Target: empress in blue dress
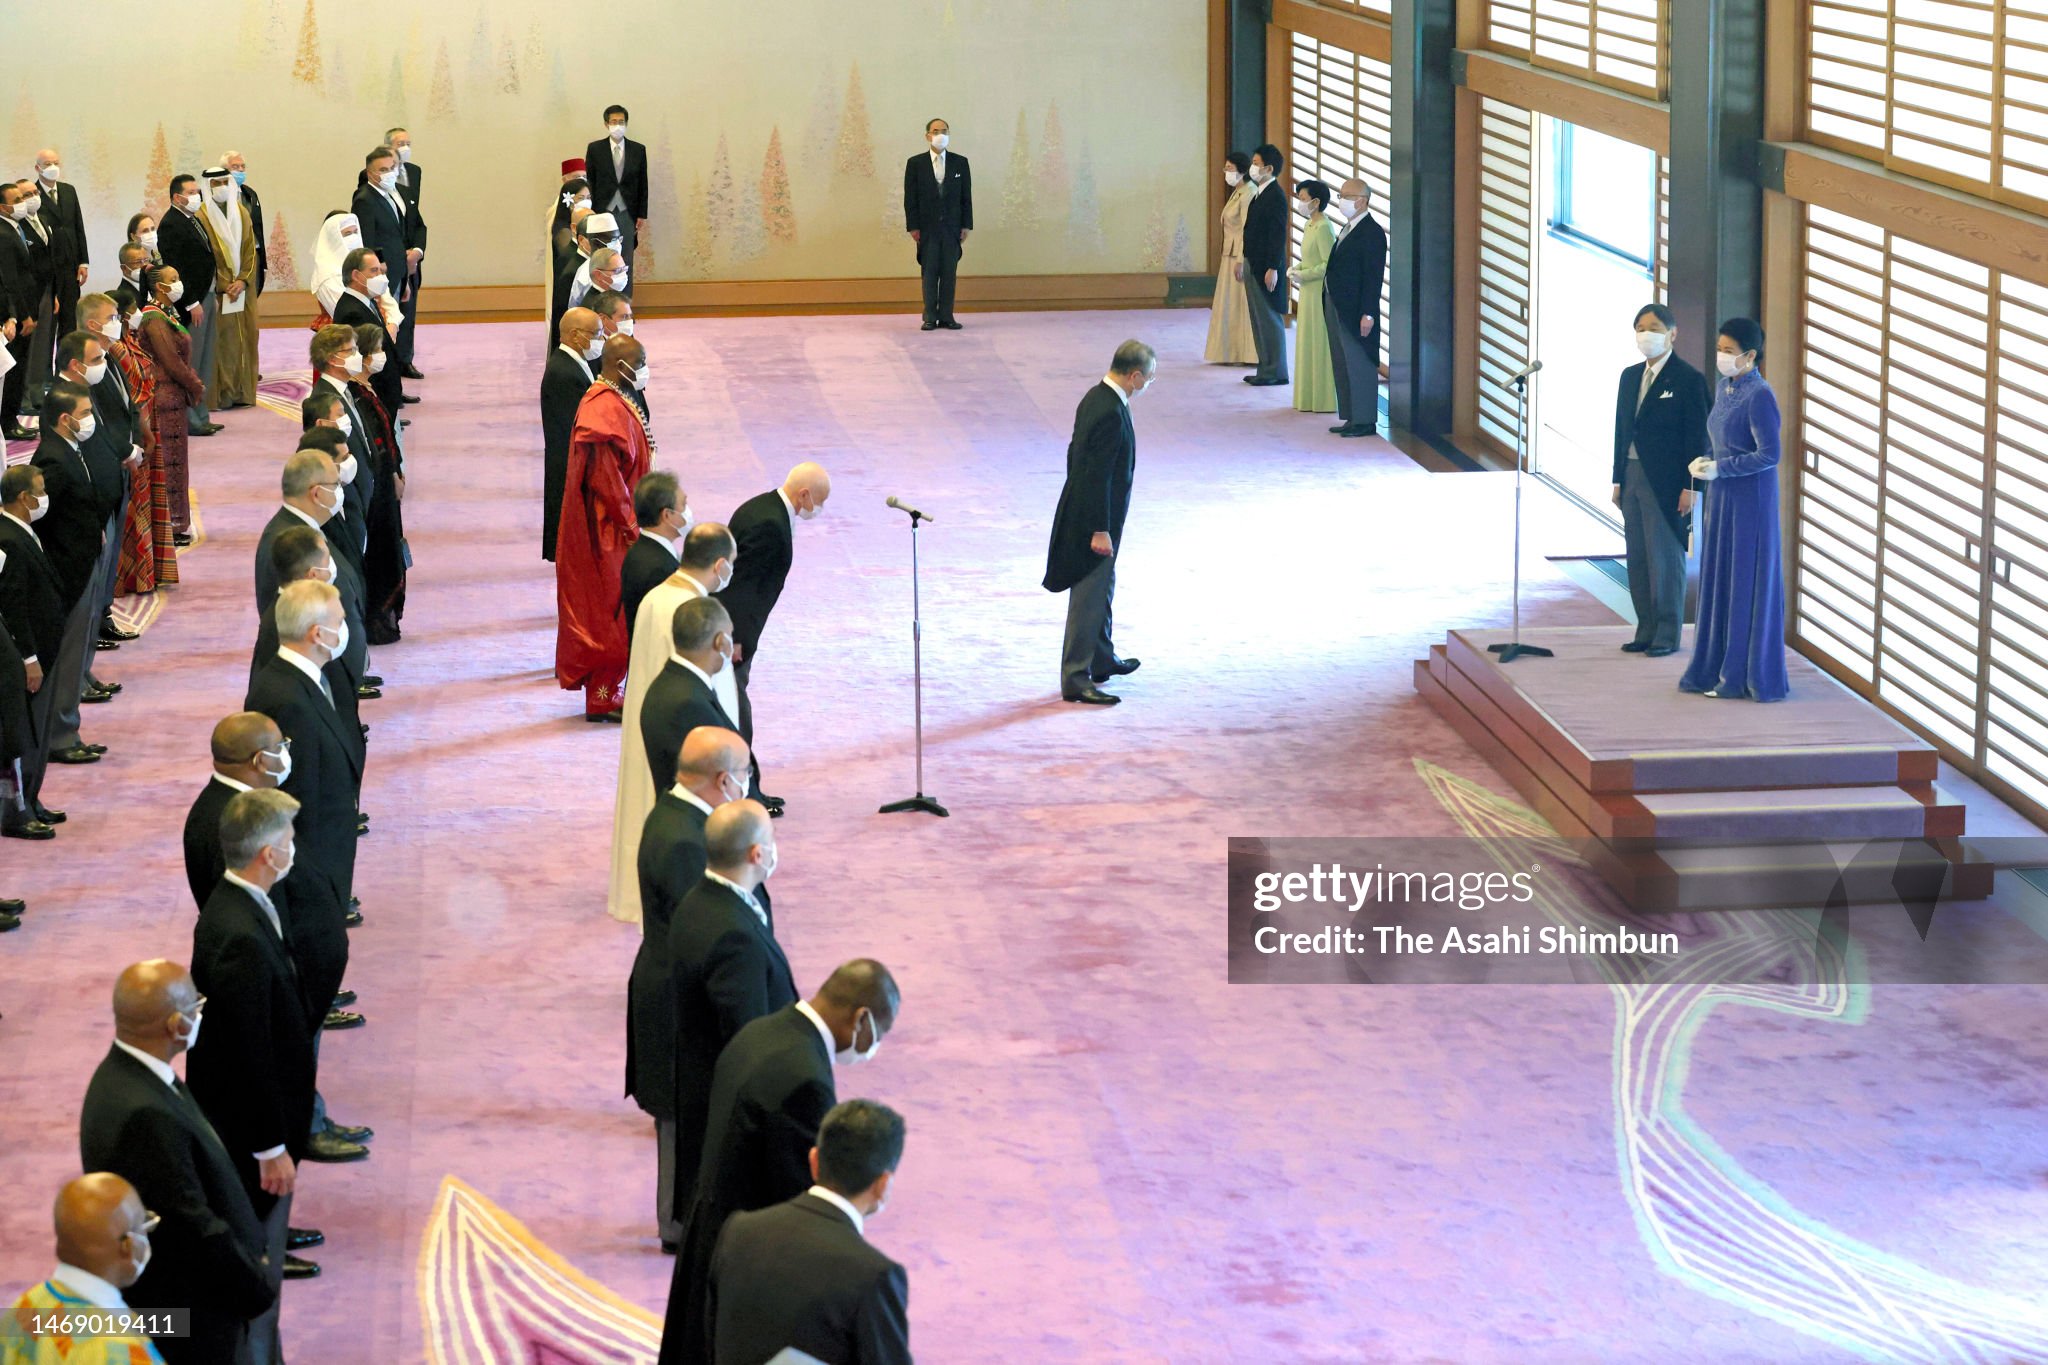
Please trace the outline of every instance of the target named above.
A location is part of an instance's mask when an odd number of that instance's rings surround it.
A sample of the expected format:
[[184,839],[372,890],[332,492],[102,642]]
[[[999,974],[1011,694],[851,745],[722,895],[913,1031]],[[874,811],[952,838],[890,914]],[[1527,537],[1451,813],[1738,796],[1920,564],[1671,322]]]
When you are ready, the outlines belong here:
[[1784,596],[1779,515],[1780,409],[1770,384],[1754,370],[1719,382],[1707,425],[1717,472],[1705,489],[1698,614],[1692,659],[1679,685],[1683,691],[1768,702],[1784,699],[1789,693],[1784,640]]

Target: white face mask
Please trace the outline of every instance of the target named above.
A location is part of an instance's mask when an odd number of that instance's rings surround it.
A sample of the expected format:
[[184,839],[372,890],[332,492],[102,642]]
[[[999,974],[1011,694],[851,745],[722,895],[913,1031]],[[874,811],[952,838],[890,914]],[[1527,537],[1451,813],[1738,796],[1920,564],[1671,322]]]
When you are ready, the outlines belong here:
[[56,183],[61,177],[61,167],[55,163],[41,168],[40,175],[45,182]]
[[364,292],[373,299],[384,297],[388,293],[389,287],[388,276],[379,275],[370,278],[366,283]]
[[116,318],[109,318],[102,326],[101,335],[105,343],[110,344],[118,343],[123,335],[123,326],[120,320]]
[[171,283],[168,287],[167,296],[169,300],[174,303],[182,299],[184,292],[184,286],[182,280]]
[[354,456],[350,455],[338,465],[338,474],[341,481],[344,485],[352,484],[358,470],[358,462]]
[[226,205],[233,195],[232,186],[224,184],[211,186],[211,196],[217,204]]
[[627,317],[619,321],[617,325],[618,334],[630,337],[635,336],[635,324],[633,318]]
[[1670,342],[1669,334],[1665,332],[1640,330],[1635,333],[1635,339],[1639,352],[1648,359],[1655,359],[1660,357],[1668,350]]
[[343,363],[344,371],[351,376],[360,376],[363,369],[362,355],[358,352],[347,356]]
[[611,288],[615,290],[623,290],[629,284],[629,269],[622,264],[612,272]]
[[623,121],[608,127],[608,136],[615,142],[624,141],[627,131],[627,124]]
[[379,175],[378,180],[380,187],[387,191],[393,189],[397,183],[397,171],[393,169]]
[[373,354],[370,358],[368,369],[369,374],[374,375],[381,373],[386,367],[387,357],[383,351]]
[[815,519],[821,509],[815,504],[809,506],[797,508],[797,515],[799,519],[807,521]]
[[[882,1042],[881,1031],[871,1011],[856,1017],[850,1047],[836,1050],[833,1059],[835,1064],[848,1066],[873,1060]],[[861,1026],[864,1021],[870,1030],[871,1042],[864,1050],[859,1045]]]
[[632,384],[636,391],[644,391],[647,387],[649,376],[649,367],[643,363],[632,375]]
[[138,234],[137,242],[146,249],[153,251],[157,248],[158,234],[155,228]]
[[[349,639],[349,629],[348,624],[345,619],[340,626],[332,629],[321,627],[317,628],[322,646],[328,649],[330,659],[339,658],[345,653]],[[334,635],[334,643],[330,646],[326,645],[324,637],[330,633]]]
[[605,338],[602,333],[593,333],[591,340],[583,351],[583,358],[588,361],[595,361],[600,359],[604,348]]
[[178,1036],[188,1052],[195,1048],[200,1035],[201,1026],[203,1022],[203,1007],[201,1012],[191,1018],[191,1026],[189,1031]]
[[[260,751],[258,757],[265,761],[261,764],[263,773],[275,780],[277,786],[282,786],[288,779],[292,770],[292,759],[291,750],[287,747],[282,749]],[[272,767],[273,761],[278,766]]]
[[411,159],[411,149],[409,143],[395,148],[396,153],[400,162],[409,164]]
[[273,859],[272,865],[276,870],[276,880],[281,881],[289,874],[295,862],[295,845],[288,845],[282,857],[282,865],[278,866],[276,846],[267,847],[265,851]]
[[324,567],[314,570],[312,576],[316,580],[331,585],[336,581],[337,573],[334,565],[331,560]]
[[22,201],[27,211],[27,216],[33,216],[39,213],[42,205],[42,199],[39,194],[28,196]]
[[43,518],[49,509],[51,499],[45,494],[36,501],[30,510],[29,521],[33,523]]
[[107,362],[103,359],[86,366],[86,383],[90,386],[96,385],[104,381],[107,370]]
[[152,1249],[146,1235],[131,1234],[130,1240],[131,1248],[139,1246],[140,1254],[136,1256],[131,1250],[135,1276],[139,1279],[151,1259]]
[[947,133],[941,132],[930,137],[931,146],[937,151],[943,151],[949,146],[949,137]]
[[1721,375],[1731,378],[1737,377],[1745,371],[1742,355],[1723,352],[1717,352],[1717,367]]
[[1234,167],[1224,171],[1224,179],[1227,186],[1234,187],[1241,183],[1243,177]]
[[712,592],[717,593],[725,591],[731,584],[735,576],[733,566],[728,562],[724,573]]
[[88,414],[78,427],[77,440],[81,444],[91,439],[97,430],[96,416]]
[[1269,169],[1261,165],[1253,165],[1250,170],[1250,177],[1255,184],[1262,184],[1271,177]]
[[748,773],[743,772],[728,772],[721,774],[721,784],[731,784],[729,788],[722,785],[721,790],[726,801],[737,801],[745,798],[749,788]]
[[202,198],[198,193],[194,192],[183,197],[182,202],[183,206],[187,212],[194,215],[198,214],[202,206]]
[[[326,512],[330,518],[340,507],[343,499],[340,490],[317,487],[311,490],[310,496],[316,509]],[[331,503],[321,501],[323,494],[332,499]]]

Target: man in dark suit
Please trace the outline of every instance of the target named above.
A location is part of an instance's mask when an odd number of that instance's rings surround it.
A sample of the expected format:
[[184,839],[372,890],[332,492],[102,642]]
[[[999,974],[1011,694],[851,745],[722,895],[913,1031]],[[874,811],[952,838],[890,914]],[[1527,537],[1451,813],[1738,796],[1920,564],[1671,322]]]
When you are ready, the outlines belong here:
[[769,816],[760,803],[744,799],[719,806],[705,819],[706,873],[674,909],[668,943],[673,1010],[675,1145],[672,1169],[679,1173],[676,1217],[686,1211],[705,1138],[714,1069],[722,1049],[742,1027],[756,1018],[793,1004],[797,996],[788,961],[774,937],[768,909],[757,892],[774,870],[777,852]]
[[1706,426],[1711,390],[1702,374],[1676,354],[1676,316],[1662,304],[1649,304],[1639,311],[1634,322],[1637,345],[1646,360],[1623,371],[1618,385],[1613,456],[1613,500],[1623,511],[1629,586],[1637,621],[1635,636],[1621,649],[1654,657],[1670,656],[1679,645],[1684,615],[1694,485],[1689,465],[1710,449]]
[[76,187],[62,181],[58,155],[54,148],[39,150],[35,162],[37,191],[41,199],[40,220],[50,235],[54,294],[53,328],[58,335],[76,328],[76,308],[89,272],[89,249],[80,201]]
[[[392,281],[387,264],[373,251],[360,247],[345,256],[341,266],[344,288],[332,312],[332,322],[352,328],[374,327],[389,340],[389,333],[376,301],[389,293]],[[401,385],[401,366],[388,362],[378,374],[367,376],[367,381],[388,412],[395,414],[407,400]]]
[[621,571],[621,604],[630,637],[639,605],[650,590],[677,572],[685,536],[693,523],[685,496],[674,473],[658,470],[643,477],[633,491],[638,537],[623,561]]
[[1044,586],[1048,591],[1069,593],[1061,672],[1061,695],[1069,702],[1112,706],[1122,699],[1095,684],[1136,671],[1139,659],[1118,657],[1111,637],[1116,558],[1121,546],[1135,469],[1135,433],[1128,409],[1132,399],[1150,385],[1157,366],[1153,348],[1133,339],[1119,345],[1106,378],[1089,389],[1078,406],[1067,456],[1067,472],[1051,533]]
[[802,1193],[812,1182],[809,1156],[823,1120],[836,1101],[833,1064],[871,1059],[897,1017],[901,997],[887,968],[870,958],[844,963],[809,1001],[792,1004],[747,1024],[719,1055],[709,1089],[706,1126],[694,1195],[687,1217],[683,1249],[673,1273],[661,1357],[663,1363],[706,1360],[711,1318],[705,1303],[715,1251],[724,1222],[735,1213],[766,1208]]
[[208,390],[187,412],[188,431],[195,435],[212,435],[221,428],[210,420],[209,400],[214,382],[216,330],[214,290],[216,263],[209,237],[199,219],[202,201],[195,178],[187,173],[174,176],[169,187],[170,205],[159,222],[159,251],[163,263],[175,269],[185,288],[177,306],[180,322],[187,327],[191,337],[191,368]]
[[390,146],[380,145],[365,156],[363,181],[355,192],[351,207],[361,227],[361,248],[372,252],[392,269],[393,287],[402,310],[411,297],[410,277],[397,263],[410,261],[407,227],[410,208],[397,186],[397,154]]
[[54,837],[54,826],[64,818],[64,812],[48,810],[39,800],[50,752],[47,739],[54,720],[56,692],[49,678],[62,648],[68,614],[58,573],[34,526],[46,509],[44,472],[32,465],[19,465],[0,473],[0,570],[0,614],[22,659],[27,691],[27,746],[20,760],[20,808],[8,811],[0,826],[6,837],[41,839]]
[[110,612],[119,577],[119,561],[129,522],[130,492],[136,470],[142,466],[147,415],[129,388],[113,355],[112,330],[117,328],[116,304],[108,294],[94,293],[83,296],[76,304],[80,333],[92,339],[102,353],[96,380],[90,372],[80,374],[91,390],[97,422],[95,443],[99,451],[96,473],[104,469],[113,498],[107,509],[106,540],[98,570],[98,594],[95,606],[95,634],[103,650],[140,637],[116,625]]
[[[300,804],[281,790],[255,790],[235,795],[222,813],[220,835],[226,871],[201,910],[194,932],[192,979],[204,996],[215,1026],[193,1044],[186,1066],[193,1093],[233,1158],[253,1207],[264,1222],[266,1254],[281,1277],[298,1165],[305,1160],[316,1085],[315,1024],[308,1014],[301,975],[286,944],[283,920],[268,892],[294,867],[294,820]],[[252,1325],[251,1338],[258,1361],[282,1362],[275,1309]]]
[[734,628],[727,610],[714,598],[695,597],[678,606],[672,618],[673,654],[644,697],[639,722],[650,774],[669,772],[688,733],[702,725],[744,732],[720,705],[712,679],[721,668],[730,667]]
[[[739,550],[731,582],[717,597],[732,613],[736,646],[733,655],[741,712],[739,730],[751,738],[753,731],[748,684],[762,634],[781,593],[793,563],[793,525],[817,517],[830,495],[831,481],[823,466],[807,461],[792,468],[780,487],[748,499],[727,522]],[[785,805],[779,797],[760,797],[778,815]]]
[[1289,383],[1284,322],[1287,309],[1287,273],[1291,254],[1289,236],[1289,197],[1277,181],[1283,164],[1280,152],[1269,144],[1258,147],[1250,161],[1251,176],[1256,186],[1247,208],[1243,237],[1243,257],[1240,263],[1258,360],[1257,371],[1243,380],[1253,386],[1275,386]]
[[[346,527],[332,524],[345,498],[338,465],[326,451],[306,444],[317,432],[333,432],[331,428],[315,427],[301,435],[302,448],[286,459],[281,478],[282,503],[260,534],[253,569],[254,600],[259,618],[257,645],[252,655],[251,683],[275,656],[277,641],[260,620],[270,613],[286,579],[279,577],[275,541],[293,527],[309,527],[320,533],[330,549],[328,564],[333,582],[341,597],[347,627],[345,644],[325,668],[337,704],[353,722],[358,697],[377,690],[366,678],[367,653],[362,622],[360,572],[346,553],[354,538]],[[318,567],[318,558],[305,551],[296,556],[303,576]],[[331,444],[338,431],[326,438]]]
[[105,502],[87,445],[98,430],[87,387],[62,380],[52,385],[42,407],[40,442],[32,463],[44,473],[49,509],[36,531],[57,574],[66,612],[65,628],[53,661],[45,659],[45,686],[54,687],[51,724],[46,739],[52,761],[72,764],[93,762],[103,749],[85,745],[79,734],[79,704],[85,693],[88,663],[93,647],[94,585],[105,532]]
[[[403,379],[421,379],[425,377],[414,365],[414,330],[423,280],[423,263],[428,233],[421,209],[423,170],[412,158],[413,149],[408,129],[401,127],[388,128],[382,144],[391,148],[396,158],[396,190],[406,206],[404,227],[407,252],[404,262],[388,259],[384,262],[394,281],[403,280],[409,286],[400,301],[402,324],[393,346],[392,363]],[[358,194],[368,182],[368,171],[358,172]]]
[[1371,189],[1361,179],[1351,178],[1339,188],[1350,215],[1337,236],[1324,279],[1325,304],[1340,423],[1331,431],[1348,439],[1377,433],[1379,315],[1388,246],[1387,235],[1371,214]]
[[602,355],[599,318],[588,308],[568,308],[560,318],[560,342],[549,352],[540,388],[540,408],[544,443],[542,551],[544,560],[553,563],[562,500],[566,481],[569,449],[577,407],[596,378],[590,365]]
[[258,192],[248,184],[246,159],[240,152],[231,150],[223,158],[221,164],[235,180],[239,196],[249,215],[257,253],[257,272],[252,288],[259,297],[266,286],[268,268],[267,244],[261,200]]
[[[274,789],[291,768],[291,748],[274,722],[260,713],[247,711],[230,714],[215,725],[210,742],[213,773],[189,811],[182,835],[185,866],[196,909],[202,909],[228,868],[220,847],[220,820],[229,802],[241,792],[257,789]],[[270,891],[284,918],[290,916],[282,907],[282,885]]]
[[[33,756],[35,747],[29,712],[28,666],[8,627],[4,611],[0,609],[0,831],[11,837],[42,839],[54,837],[54,827],[35,812],[22,773],[22,761]],[[0,933],[18,926],[20,902],[0,897]],[[0,547],[0,575],[5,573],[6,550]]]
[[922,330],[962,329],[953,316],[957,267],[973,225],[970,165],[965,157],[948,152],[949,128],[944,119],[933,118],[925,125],[928,151],[908,158],[904,179],[904,207],[906,230],[914,241],[922,276],[923,304]]
[[198,1037],[205,1001],[184,967],[160,959],[133,965],[122,972],[114,990],[115,1041],[91,1078],[81,1109],[79,1143],[83,1169],[111,1171],[130,1182],[160,1221],[152,1236],[151,1261],[123,1296],[135,1310],[190,1309],[189,1336],[157,1339],[167,1365],[217,1365],[249,1361],[249,1324],[276,1306],[280,1263],[266,1260],[264,1229],[238,1171],[237,1159],[169,1063]]
[[834,1106],[825,1116],[807,1160],[813,1182],[808,1190],[770,1208],[734,1214],[726,1223],[713,1257],[706,1315],[712,1326],[715,1365],[752,1365],[790,1348],[820,1359],[871,1365],[910,1365],[905,1268],[865,1242],[865,1222],[883,1209],[905,1144],[905,1123],[892,1109],[873,1101],[855,1098]]
[[26,191],[17,184],[0,182],[0,334],[14,363],[0,384],[0,432],[9,440],[30,439],[31,433],[19,423],[26,396],[27,358],[37,327],[38,289],[35,266],[28,243]]
[[[637,860],[643,938],[629,977],[626,1094],[658,1123],[657,1225],[664,1249],[673,1252],[681,1239],[678,1205],[685,1200],[675,1189],[674,1000],[668,944],[675,908],[702,881],[706,867],[705,823],[714,810],[730,801],[743,799],[749,782],[747,744],[732,730],[704,725],[692,731],[683,743],[672,786],[663,787],[644,825]],[[765,898],[765,885],[754,894]]]
[[32,316],[36,324],[27,356],[26,396],[29,403],[38,403],[52,377],[51,359],[54,342],[64,333],[57,323],[56,306],[58,286],[56,261],[58,246],[50,227],[41,216],[43,199],[38,179],[31,177],[16,182],[23,199],[20,205],[26,216],[19,220],[30,260]]
[[648,161],[645,145],[627,138],[628,112],[624,106],[615,104],[603,111],[607,137],[592,141],[586,149],[586,177],[590,183],[592,205],[598,213],[611,213],[618,222],[621,238],[619,246],[629,267],[638,242],[646,234],[649,197]]

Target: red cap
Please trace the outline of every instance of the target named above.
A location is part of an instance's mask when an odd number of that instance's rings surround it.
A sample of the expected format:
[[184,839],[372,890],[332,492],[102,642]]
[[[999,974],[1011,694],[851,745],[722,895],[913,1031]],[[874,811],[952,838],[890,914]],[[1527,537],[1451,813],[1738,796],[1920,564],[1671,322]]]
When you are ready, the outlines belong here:
[[583,173],[587,169],[585,160],[581,157],[564,160],[561,164],[561,174],[565,176]]

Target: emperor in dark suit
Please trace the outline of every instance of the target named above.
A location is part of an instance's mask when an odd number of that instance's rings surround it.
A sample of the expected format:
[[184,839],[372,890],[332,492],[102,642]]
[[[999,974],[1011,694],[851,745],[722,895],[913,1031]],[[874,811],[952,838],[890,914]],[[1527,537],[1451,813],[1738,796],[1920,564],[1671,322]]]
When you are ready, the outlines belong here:
[[1125,670],[1112,643],[1112,608],[1116,556],[1120,553],[1135,469],[1135,433],[1129,413],[1130,400],[1149,383],[1157,365],[1151,347],[1129,340],[1117,349],[1109,375],[1089,389],[1078,405],[1067,457],[1067,472],[1051,532],[1044,586],[1049,592],[1070,592],[1060,678],[1064,699],[1107,704],[1118,699],[1093,685]]
[[1709,451],[1706,423],[1710,392],[1702,374],[1675,353],[1675,316],[1661,304],[1640,309],[1635,322],[1638,344],[1647,359],[1622,371],[1618,385],[1612,472],[1613,496],[1623,513],[1630,593],[1637,619],[1635,637],[1623,648],[1628,652],[1667,656],[1679,645],[1684,615],[1693,492],[1689,463]]
[[935,118],[926,127],[929,151],[910,157],[906,164],[904,183],[905,230],[915,236],[922,277],[924,331],[939,327],[959,329],[953,314],[957,266],[964,249],[964,238],[973,228],[970,167],[966,157],[946,151],[950,133],[944,120]]

